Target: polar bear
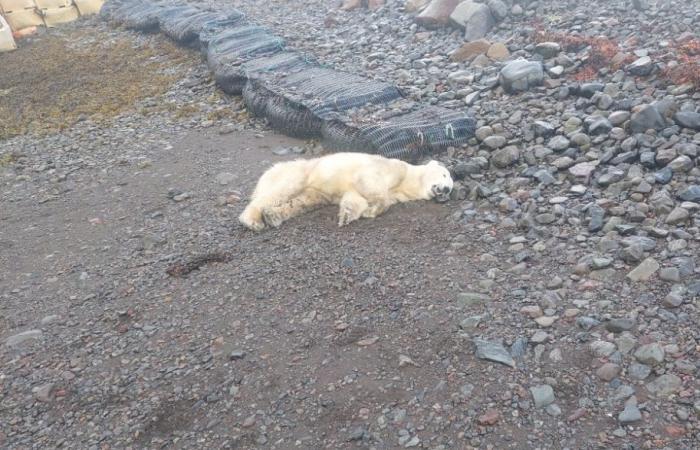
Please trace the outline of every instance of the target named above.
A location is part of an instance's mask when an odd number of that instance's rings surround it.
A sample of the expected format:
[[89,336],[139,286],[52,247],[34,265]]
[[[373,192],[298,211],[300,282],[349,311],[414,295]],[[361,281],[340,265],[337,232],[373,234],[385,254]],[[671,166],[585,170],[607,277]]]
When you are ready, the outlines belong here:
[[277,227],[290,218],[324,205],[335,204],[339,206],[338,226],[344,226],[360,218],[374,218],[386,211],[391,205],[401,202],[432,199],[443,202],[448,200],[453,187],[453,181],[448,170],[435,160],[423,165],[413,165],[397,159],[391,159],[376,155],[360,153],[335,153],[314,159],[289,161],[275,164],[264,173],[259,180],[248,205],[239,217],[239,222],[250,230],[259,231],[267,227]]

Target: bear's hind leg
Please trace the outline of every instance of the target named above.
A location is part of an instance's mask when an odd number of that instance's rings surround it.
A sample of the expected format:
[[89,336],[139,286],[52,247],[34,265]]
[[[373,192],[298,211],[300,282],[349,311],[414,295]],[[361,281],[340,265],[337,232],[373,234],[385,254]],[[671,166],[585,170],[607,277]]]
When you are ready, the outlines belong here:
[[346,225],[360,218],[364,213],[368,207],[368,203],[367,200],[356,192],[348,192],[344,194],[339,203],[339,213],[338,215],[339,219],[338,226],[341,227]]
[[297,195],[304,189],[305,177],[305,161],[291,161],[277,164],[266,171],[260,178],[253,193],[251,201],[239,217],[239,222],[251,230],[259,231],[265,228],[265,224],[263,216],[265,209],[285,203]]
[[300,214],[304,213],[321,206],[328,204],[327,198],[317,191],[311,189],[307,189],[297,196],[287,202],[277,206],[273,206],[263,209],[262,213],[266,224],[273,227],[278,227],[285,221]]

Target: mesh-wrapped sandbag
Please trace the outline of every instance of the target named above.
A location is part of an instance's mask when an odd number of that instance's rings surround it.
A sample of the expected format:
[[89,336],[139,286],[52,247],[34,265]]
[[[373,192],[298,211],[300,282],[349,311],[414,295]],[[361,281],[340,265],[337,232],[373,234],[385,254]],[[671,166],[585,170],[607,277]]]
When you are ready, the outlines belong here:
[[250,115],[258,117],[264,117],[268,101],[272,98],[272,93],[266,89],[262,84],[258,83],[254,80],[249,80],[244,87],[242,94],[245,105]]
[[159,26],[158,15],[163,9],[159,4],[146,1],[141,2],[129,2],[125,3],[114,12],[113,17],[116,22],[124,26],[125,28],[144,32],[153,32],[157,30]]
[[271,54],[279,52],[284,49],[284,39],[267,33],[263,27],[247,26],[245,27],[238,27],[232,30],[228,30],[215,37],[209,42],[207,56],[207,63],[210,70],[215,73],[218,68],[226,64],[237,63],[241,63],[264,54]]
[[[351,109],[370,104],[384,104],[402,97],[401,92],[394,86],[386,83],[369,80],[355,75],[319,67],[314,67],[282,76],[274,73],[256,80],[249,80],[250,88],[244,96],[247,105],[255,104],[256,114],[265,116],[273,127],[289,135],[304,138],[320,136],[322,127],[325,121],[336,119],[341,113]],[[259,105],[265,97],[267,99],[263,106]]]
[[247,81],[258,74],[286,72],[298,70],[310,67],[316,64],[315,59],[303,54],[296,52],[281,52],[271,55],[258,57],[240,64],[235,63],[227,64],[218,67],[214,74],[216,84],[226,93],[232,95],[239,95],[242,93]]
[[414,162],[427,155],[441,152],[452,146],[458,146],[465,143],[475,135],[476,119],[461,112],[433,106],[429,106],[418,110],[382,121],[367,121],[335,120],[326,122],[322,130],[324,144],[330,149],[342,151],[361,151]]
[[216,21],[232,20],[236,22],[243,18],[243,13],[235,10],[231,10],[226,14],[219,12],[210,11],[191,8],[190,10],[184,11],[177,17],[168,18],[160,21],[160,27],[163,32],[172,39],[179,43],[188,45],[194,43],[198,38],[204,24]]
[[129,0],[106,0],[101,7],[99,14],[101,19],[106,21],[113,22],[115,21],[115,12],[126,3],[131,1]]
[[245,17],[242,13],[239,17],[225,19],[213,20],[206,22],[203,24],[199,34],[199,39],[200,50],[203,58],[206,62],[209,43],[212,40],[217,36],[229,29],[240,28],[248,26],[247,22],[245,21]]

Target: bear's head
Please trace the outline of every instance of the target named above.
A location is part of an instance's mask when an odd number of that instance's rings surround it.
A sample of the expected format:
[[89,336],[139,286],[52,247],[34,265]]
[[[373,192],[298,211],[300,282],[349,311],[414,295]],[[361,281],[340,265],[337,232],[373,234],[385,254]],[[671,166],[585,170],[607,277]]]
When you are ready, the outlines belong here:
[[438,162],[433,160],[432,160],[423,166],[424,170],[421,178],[422,180],[422,184],[427,191],[428,197],[439,202],[445,202],[449,199],[453,186],[453,181],[448,169]]

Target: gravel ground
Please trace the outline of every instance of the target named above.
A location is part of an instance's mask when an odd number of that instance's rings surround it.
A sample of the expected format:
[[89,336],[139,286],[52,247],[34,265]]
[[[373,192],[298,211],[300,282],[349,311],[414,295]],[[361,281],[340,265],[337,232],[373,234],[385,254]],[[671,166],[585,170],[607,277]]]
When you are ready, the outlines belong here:
[[[699,325],[700,170],[698,164],[700,93],[690,84],[670,84],[663,70],[673,63],[669,48],[698,27],[698,3],[667,1],[638,13],[621,2],[520,2],[486,37],[492,42],[506,42],[510,56],[504,60],[450,62],[449,53],[463,44],[461,32],[446,28],[426,31],[392,0],[379,10],[342,12],[322,1],[278,2],[261,12],[257,1],[237,0],[232,3],[336,67],[397,83],[418,100],[472,111],[481,123],[474,141],[441,157],[459,181],[449,204],[418,203],[399,205],[377,219],[337,229],[332,208],[291,220],[280,229],[253,235],[235,222],[258,176],[273,162],[319,151],[315,145],[277,135],[260,122],[248,120],[239,99],[219,95],[202,64],[173,58],[172,81],[156,93],[136,94],[132,105],[99,120],[90,114],[63,131],[47,134],[33,131],[0,141],[0,380],[0,448],[231,448],[622,449],[692,449],[700,438]],[[653,57],[649,75],[637,75],[637,67],[586,71],[590,49],[555,50],[536,46],[539,22],[551,38],[561,32],[608,38],[637,58]],[[94,19],[60,28],[68,37],[89,27],[99,42],[118,42],[155,50],[157,64],[167,64],[164,38],[115,30]],[[505,64],[518,56],[545,63],[545,80],[523,93],[507,94],[496,78]],[[633,131],[661,117],[657,131]],[[31,45],[52,45],[47,34]]]

